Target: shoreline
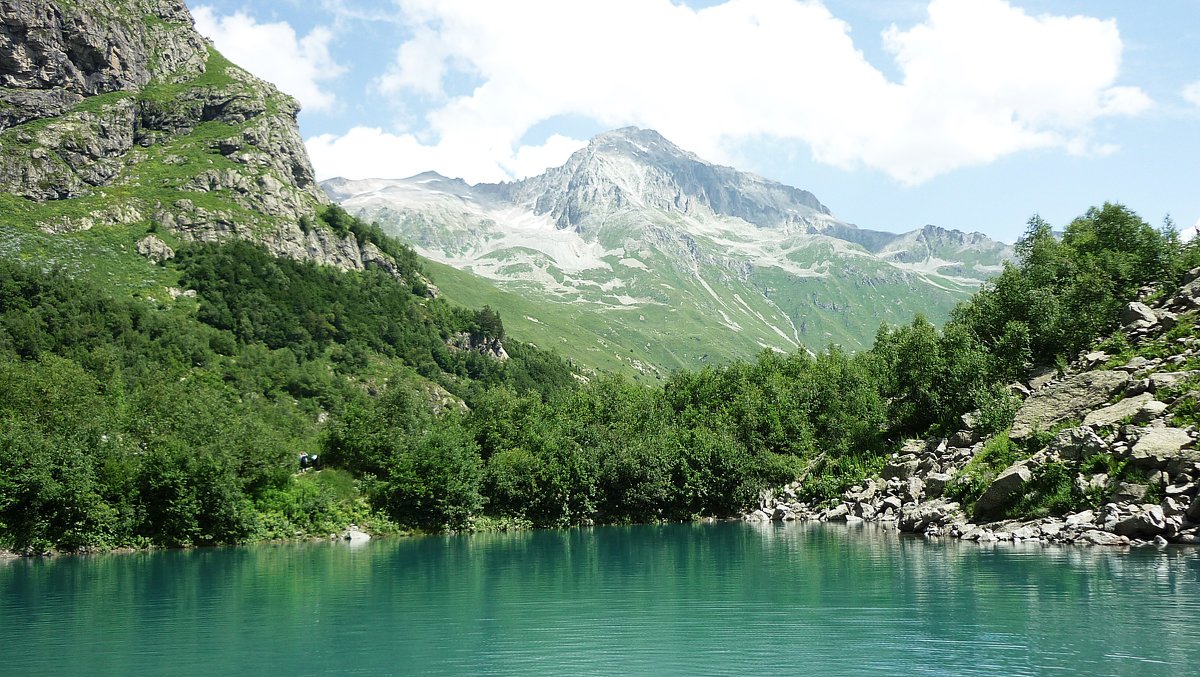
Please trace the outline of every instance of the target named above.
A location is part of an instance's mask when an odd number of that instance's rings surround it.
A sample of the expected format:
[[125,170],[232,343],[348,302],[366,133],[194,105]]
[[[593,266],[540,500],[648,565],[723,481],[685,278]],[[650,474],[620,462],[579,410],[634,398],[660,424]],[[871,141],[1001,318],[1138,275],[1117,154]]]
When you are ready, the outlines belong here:
[[365,540],[349,540],[340,535],[286,539],[271,539],[232,544],[196,545],[173,547],[158,546],[130,547],[76,551],[51,551],[38,554],[26,554],[0,548],[0,565],[21,561],[114,555],[128,555],[175,551],[214,550],[261,546],[280,546],[334,544],[342,543],[349,547],[361,546],[370,540],[386,540],[438,536],[470,536],[484,534],[589,528],[694,524],[745,523],[749,525],[788,524],[818,524],[850,528],[867,525],[908,537],[934,541],[943,539],[984,544],[1035,545],[1068,547],[1095,546],[1129,549],[1145,547],[1190,546],[1200,544],[1200,541],[1176,542],[1133,539],[1097,529],[1085,529],[1081,533],[1092,531],[1104,533],[1111,537],[1072,538],[1068,537],[1050,538],[1035,531],[1039,523],[1050,524],[1059,518],[1012,519],[978,524],[960,522],[937,529],[922,531],[904,528],[900,519],[888,518],[867,520],[851,516],[847,519],[827,519],[828,510],[793,513],[782,519],[756,517],[760,510],[738,516],[720,517],[709,516],[686,520],[664,520],[647,522],[580,525],[564,527],[520,527],[501,529],[426,533],[413,531],[379,534]]

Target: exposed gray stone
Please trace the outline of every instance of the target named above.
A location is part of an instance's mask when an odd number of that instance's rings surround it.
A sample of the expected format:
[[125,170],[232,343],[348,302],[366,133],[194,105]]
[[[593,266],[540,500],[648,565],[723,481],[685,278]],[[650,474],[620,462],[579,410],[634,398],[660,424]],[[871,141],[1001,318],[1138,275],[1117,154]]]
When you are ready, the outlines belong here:
[[1141,501],[1145,496],[1149,489],[1148,485],[1122,482],[1117,484],[1117,486],[1112,498],[1117,501]]
[[1153,310],[1145,304],[1140,302],[1130,302],[1121,310],[1120,319],[1122,325],[1129,326],[1133,326],[1148,327],[1158,323],[1158,319]]
[[1193,371],[1185,371],[1181,372],[1157,372],[1150,375],[1151,390],[1156,391],[1174,386],[1184,379],[1194,375]]
[[895,459],[891,459],[886,463],[882,473],[884,479],[894,479],[906,480],[916,472],[920,461],[911,455],[906,455]]
[[1186,516],[1189,521],[1200,524],[1200,496],[1191,502],[1186,512]]
[[157,263],[173,258],[175,254],[174,250],[158,237],[153,235],[148,235],[137,242],[136,248],[137,252],[142,255]]
[[828,521],[845,521],[848,514],[850,514],[849,506],[844,503],[840,503],[827,511],[824,515],[824,519]]
[[1063,460],[1078,461],[1105,450],[1107,446],[1091,427],[1081,426],[1060,431],[1047,447],[1050,454]]
[[1076,541],[1094,545],[1107,546],[1120,546],[1129,544],[1129,539],[1110,532],[1092,529],[1085,531],[1078,538]]
[[1192,444],[1192,438],[1186,431],[1178,428],[1150,428],[1143,432],[1128,454],[1132,462],[1139,467],[1147,469],[1157,469],[1163,467],[1180,455],[1184,447]]
[[994,512],[1003,506],[1016,496],[1020,495],[1033,477],[1033,473],[1027,465],[1018,463],[1010,467],[997,476],[976,502],[975,507],[976,514],[986,515]]
[[913,533],[924,532],[928,526],[943,526],[962,517],[959,503],[940,499],[936,499],[910,507],[902,511],[898,523],[898,527],[901,531]]
[[1053,539],[1060,537],[1065,526],[1064,523],[1057,521],[1051,521],[1043,524],[1038,527],[1039,532],[1042,537]]
[[956,447],[969,447],[980,440],[980,436],[973,430],[960,430],[953,435],[949,440],[949,446]]
[[1082,419],[1088,412],[1104,404],[1113,393],[1123,389],[1129,382],[1130,376],[1124,372],[1102,370],[1082,373],[1039,390],[1026,400],[1018,412],[1010,433],[1012,438],[1020,440],[1039,430],[1046,430],[1055,425],[1073,419]]
[[1068,527],[1075,527],[1092,524],[1095,522],[1095,513],[1091,510],[1086,510],[1066,517],[1065,522]]
[[1086,492],[1094,490],[1103,490],[1107,488],[1109,483],[1109,476],[1105,473],[1099,473],[1086,476],[1082,474],[1077,476],[1075,482],[1081,492]]
[[1160,506],[1156,505],[1144,505],[1140,511],[1116,522],[1113,528],[1114,533],[1127,537],[1148,539],[1161,534],[1167,531],[1167,525],[1165,516]]
[[1083,422],[1085,426],[1108,426],[1128,420],[1137,423],[1145,423],[1160,415],[1166,408],[1165,404],[1156,400],[1153,394],[1144,393],[1134,397],[1130,397],[1108,406],[1092,411],[1086,415]]
[[925,494],[927,498],[937,498],[941,496],[948,482],[952,479],[952,475],[945,473],[939,473],[935,472],[928,475],[925,479]]
[[1031,391],[1035,391],[1049,384],[1057,375],[1057,370],[1049,367],[1036,370],[1028,382],[1028,386]]
[[919,502],[924,494],[925,484],[923,480],[919,477],[910,477],[908,480],[907,493],[913,502]]

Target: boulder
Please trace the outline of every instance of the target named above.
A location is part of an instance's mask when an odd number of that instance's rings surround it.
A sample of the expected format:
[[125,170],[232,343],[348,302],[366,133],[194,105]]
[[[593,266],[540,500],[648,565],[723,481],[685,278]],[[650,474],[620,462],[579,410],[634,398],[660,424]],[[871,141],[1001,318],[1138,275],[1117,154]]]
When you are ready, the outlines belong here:
[[1033,393],[1023,404],[1016,416],[1010,434],[1013,439],[1021,440],[1040,430],[1047,430],[1057,424],[1074,419],[1081,419],[1089,412],[1104,405],[1112,394],[1124,389],[1130,381],[1130,374],[1118,371],[1101,370],[1081,373],[1062,381],[1047,386]]
[[171,259],[175,256],[174,250],[162,240],[154,235],[148,235],[136,243],[136,251],[141,255],[156,263]]
[[1158,323],[1158,319],[1153,310],[1145,304],[1140,302],[1129,302],[1122,310],[1120,314],[1120,323],[1125,326],[1148,327]]
[[1195,483],[1188,481],[1177,482],[1177,483],[1165,487],[1165,495],[1169,497],[1184,498],[1182,497],[1192,498],[1197,495],[1197,486]]
[[1156,392],[1160,389],[1171,387],[1177,385],[1181,380],[1194,375],[1194,372],[1188,371],[1180,372],[1157,372],[1149,376],[1151,390]]
[[1092,529],[1084,532],[1078,537],[1077,541],[1094,545],[1107,546],[1115,546],[1128,545],[1129,539],[1110,532]]
[[758,509],[744,516],[745,521],[760,522],[770,521],[770,515],[761,509]]
[[1168,517],[1180,515],[1184,515],[1189,507],[1187,501],[1168,496],[1163,499],[1162,504],[1164,515]]
[[1189,521],[1200,524],[1200,496],[1192,501],[1186,512],[1186,516]]
[[1034,475],[1027,465],[1021,463],[1017,463],[1005,470],[993,481],[976,502],[975,507],[976,513],[985,515],[994,512],[1009,502],[1012,498],[1021,494]]
[[1085,493],[1091,490],[1103,490],[1107,488],[1109,483],[1109,476],[1105,473],[1099,473],[1088,476],[1081,474],[1076,477],[1075,483],[1081,492]]
[[906,508],[901,513],[898,523],[898,527],[902,532],[921,533],[931,526],[944,526],[962,517],[959,503],[941,499],[937,499]]
[[1177,428],[1150,428],[1143,432],[1127,455],[1136,466],[1146,469],[1157,469],[1166,465],[1171,461],[1182,455],[1183,448],[1191,443],[1191,438],[1187,431]]
[[1061,533],[1065,525],[1061,522],[1055,521],[1050,521],[1039,526],[1038,528],[1040,535],[1044,538],[1057,538],[1061,536]]
[[355,525],[350,525],[346,531],[342,535],[343,540],[350,542],[351,544],[364,543],[370,540],[371,536],[367,533],[361,530]]
[[1107,445],[1090,427],[1082,426],[1060,431],[1047,447],[1050,454],[1063,460],[1074,461],[1081,460],[1106,449]]
[[1118,501],[1140,501],[1144,499],[1149,489],[1148,485],[1122,482],[1117,485],[1111,500]]
[[1200,527],[1191,527],[1181,531],[1174,540],[1179,543],[1188,544],[1200,544]]
[[1120,369],[1125,371],[1136,372],[1149,366],[1150,362],[1146,357],[1138,355],[1134,357]]
[[847,516],[850,514],[850,509],[848,505],[844,503],[841,503],[825,512],[824,517],[825,521],[846,521]]
[[937,498],[941,496],[946,486],[952,478],[952,475],[945,473],[937,473],[935,472],[928,475],[925,479],[925,494],[927,498]]
[[1127,420],[1137,423],[1145,423],[1162,414],[1168,406],[1156,400],[1153,394],[1147,392],[1124,399],[1114,404],[1092,411],[1086,415],[1083,422],[1084,426],[1110,426]]
[[1069,527],[1076,527],[1086,525],[1094,524],[1095,520],[1095,513],[1091,510],[1087,510],[1065,517],[1065,524]]
[[965,429],[957,431],[949,440],[949,446],[954,447],[969,447],[977,442],[981,441],[978,433],[973,430]]
[[908,481],[907,493],[913,502],[919,502],[921,499],[925,489],[925,482],[919,477],[910,477]]
[[1014,540],[1026,540],[1035,539],[1040,536],[1040,531],[1035,525],[1023,525],[1012,530],[1011,534]]
[[1113,526],[1113,530],[1116,534],[1133,538],[1150,539],[1167,531],[1167,525],[1166,518],[1160,506],[1156,505],[1144,505],[1141,510],[1119,521]]
[[895,459],[890,459],[885,465],[882,474],[883,479],[893,479],[906,480],[914,474],[919,466],[919,461],[913,455],[909,454]]

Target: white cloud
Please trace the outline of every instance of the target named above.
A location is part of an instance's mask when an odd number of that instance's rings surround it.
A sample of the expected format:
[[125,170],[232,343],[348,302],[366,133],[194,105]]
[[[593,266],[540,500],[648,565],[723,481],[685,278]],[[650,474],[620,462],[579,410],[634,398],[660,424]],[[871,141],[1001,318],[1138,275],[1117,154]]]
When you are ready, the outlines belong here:
[[584,146],[586,142],[555,134],[540,145],[524,145],[514,153],[511,147],[505,148],[487,145],[489,133],[461,134],[445,138],[439,144],[427,145],[412,134],[399,135],[386,132],[379,128],[355,127],[343,135],[323,134],[306,140],[307,149],[320,179],[341,176],[354,179],[369,178],[402,178],[430,170],[438,171],[448,176],[466,178],[472,182],[498,181],[535,175],[549,167],[561,164],[576,150]]
[[451,56],[446,46],[437,33],[426,27],[419,29],[414,37],[400,46],[393,64],[389,68],[378,80],[376,84],[381,93],[394,95],[404,93],[406,89],[422,94],[435,95],[441,93],[442,81],[447,71],[447,59]]
[[1190,103],[1200,108],[1200,79],[1185,86],[1182,91],[1182,97]]
[[[1094,122],[1105,116],[1140,114],[1153,104],[1140,88],[1117,85],[1123,47],[1115,22],[1079,16],[1032,16],[1002,0],[930,0],[924,20],[911,28],[889,27],[880,38],[901,76],[893,81],[867,60],[851,38],[849,26],[816,0],[732,0],[699,11],[667,0],[528,0],[501,3],[466,0],[397,0],[413,37],[398,48],[395,62],[377,82],[378,90],[399,98],[425,97],[434,102],[416,136],[357,129],[341,137],[321,136],[309,142],[319,174],[399,176],[430,169],[476,181],[523,175],[540,162],[559,162],[579,143],[560,138],[530,150],[519,142],[534,125],[559,116],[583,116],[609,128],[632,124],[653,128],[699,155],[722,162],[741,140],[764,137],[806,142],[818,161],[845,168],[872,167],[908,185],[1029,149],[1058,148],[1077,154],[1110,154],[1116,146],[1094,140]],[[457,75],[481,83],[466,95],[451,96],[446,85]],[[407,151],[380,159],[380,147]]]
[[333,35],[328,29],[318,26],[302,38],[298,37],[294,29],[287,22],[261,23],[240,11],[230,15],[219,16],[210,6],[200,6],[193,10],[197,31],[213,40],[216,48],[230,60],[254,74],[276,85],[280,90],[297,98],[307,111],[328,111],[334,108],[336,101],[335,95],[322,87],[321,83],[342,74],[345,69],[335,62],[327,48]]

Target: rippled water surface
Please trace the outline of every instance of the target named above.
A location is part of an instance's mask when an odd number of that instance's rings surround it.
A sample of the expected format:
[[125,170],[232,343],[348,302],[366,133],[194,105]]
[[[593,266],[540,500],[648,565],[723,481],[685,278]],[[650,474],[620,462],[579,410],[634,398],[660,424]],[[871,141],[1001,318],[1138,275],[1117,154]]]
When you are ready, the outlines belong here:
[[342,544],[292,545],[0,562],[0,672],[7,674],[217,674],[244,673],[547,674],[1045,674],[1200,675],[1200,551],[1185,549],[1116,550],[930,542],[871,527],[725,523],[592,529],[380,540],[355,548]]

